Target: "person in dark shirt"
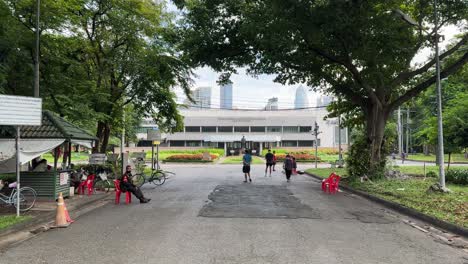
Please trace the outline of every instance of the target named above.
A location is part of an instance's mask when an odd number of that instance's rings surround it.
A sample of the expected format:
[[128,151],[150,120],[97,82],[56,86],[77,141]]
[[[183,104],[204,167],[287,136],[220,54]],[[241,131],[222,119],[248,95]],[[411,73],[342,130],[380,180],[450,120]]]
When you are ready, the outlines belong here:
[[122,177],[120,181],[120,188],[123,192],[130,191],[136,198],[140,200],[140,203],[148,203],[151,199],[146,199],[140,189],[132,183],[132,178],[133,176],[131,170],[131,166],[127,164],[125,173]]
[[285,159],[283,166],[283,167],[285,171],[287,181],[289,183],[293,168],[293,162],[290,155],[288,154]]
[[267,172],[269,168],[269,173],[270,177],[271,177],[273,162],[274,164],[274,155],[272,154],[270,148],[265,156],[266,162],[265,174],[265,178],[267,176]]

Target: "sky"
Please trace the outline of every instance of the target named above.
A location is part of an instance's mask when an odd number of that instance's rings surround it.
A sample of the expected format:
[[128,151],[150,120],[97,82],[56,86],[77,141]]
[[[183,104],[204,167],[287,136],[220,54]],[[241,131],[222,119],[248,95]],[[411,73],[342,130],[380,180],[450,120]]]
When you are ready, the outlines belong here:
[[[293,85],[284,85],[273,82],[275,75],[262,75],[255,77],[250,76],[246,74],[244,69],[238,69],[239,74],[232,75],[231,80],[233,83],[233,107],[242,108],[263,108],[266,104],[269,98],[277,97],[279,108],[294,108],[295,91],[301,84]],[[211,103],[213,107],[219,107],[220,95],[220,88],[217,82],[219,74],[207,67],[195,69],[194,88],[207,86],[212,88],[212,94]],[[442,28],[441,34],[445,36],[445,41],[441,43],[440,47],[444,47],[451,42],[460,31],[456,26]],[[431,57],[433,52],[430,48],[425,48],[417,55],[413,61],[413,65],[417,65],[423,63]],[[308,87],[308,93],[309,107],[316,107],[317,100],[322,94],[312,91]],[[178,103],[183,103],[186,97],[180,88],[175,90],[178,98]],[[177,9],[170,5],[169,10],[173,11]]]

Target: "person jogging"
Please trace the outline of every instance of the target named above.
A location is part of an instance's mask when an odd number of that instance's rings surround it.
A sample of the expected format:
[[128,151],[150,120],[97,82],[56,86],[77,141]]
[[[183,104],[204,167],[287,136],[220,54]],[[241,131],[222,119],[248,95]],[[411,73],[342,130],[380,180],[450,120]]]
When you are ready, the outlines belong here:
[[273,163],[274,161],[274,155],[272,154],[270,148],[265,156],[266,161],[265,176],[266,178],[267,174],[269,168],[269,176],[271,177]]
[[242,170],[244,174],[245,178],[244,182],[247,182],[247,176],[249,180],[251,182],[252,182],[250,174],[250,165],[252,161],[252,157],[249,153],[249,150],[245,150],[245,153],[243,157],[243,166]]

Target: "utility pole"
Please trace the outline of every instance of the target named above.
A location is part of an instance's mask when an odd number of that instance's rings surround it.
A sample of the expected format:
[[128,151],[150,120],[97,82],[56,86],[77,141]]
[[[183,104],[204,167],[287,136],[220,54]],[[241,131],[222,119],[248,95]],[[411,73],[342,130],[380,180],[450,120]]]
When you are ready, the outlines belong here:
[[402,131],[401,114],[401,110],[399,106],[397,113],[397,119],[398,125],[397,123],[398,137],[398,152],[401,157],[401,155],[403,150],[402,143]]
[[442,112],[442,101],[440,73],[439,43],[439,39],[440,35],[438,33],[438,19],[437,0],[434,0],[434,20],[435,36],[434,43],[435,47],[436,69],[436,80],[437,98],[438,120],[438,150],[439,158],[438,162],[439,168],[439,176],[441,189],[444,191],[446,190],[445,182],[444,159],[443,131]]
[[409,152],[409,143],[410,127],[409,129],[410,110],[408,106],[407,109],[406,115],[407,113],[406,120],[406,153],[408,156]]
[[318,166],[318,141],[319,127],[317,123],[318,122],[315,122],[314,127],[313,134],[314,132],[315,138],[315,168],[319,167]]
[[40,54],[40,31],[39,27],[40,15],[40,0],[36,0],[36,19],[35,40],[35,44],[34,65],[34,97],[40,97],[39,92],[39,74]]
[[338,133],[339,141],[338,139],[339,149],[339,167],[343,166],[342,165],[342,156],[341,139],[341,115],[339,115],[338,118]]
[[120,147],[121,161],[121,169],[123,175],[125,172],[124,154],[124,150],[125,132],[125,107],[123,107],[123,120],[122,127]]

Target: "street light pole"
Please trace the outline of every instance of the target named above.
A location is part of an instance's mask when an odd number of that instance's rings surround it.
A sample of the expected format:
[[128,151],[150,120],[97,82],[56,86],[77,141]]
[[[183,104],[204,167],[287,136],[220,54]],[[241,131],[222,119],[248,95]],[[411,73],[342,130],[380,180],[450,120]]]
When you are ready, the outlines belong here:
[[34,97],[39,97],[39,77],[40,51],[40,31],[39,27],[40,15],[40,0],[36,0],[36,19],[35,40],[35,46],[34,67]]
[[438,127],[438,150],[439,158],[438,162],[439,170],[439,176],[441,189],[445,191],[446,190],[445,181],[444,158],[443,132],[442,107],[442,100],[440,74],[439,44],[438,23],[437,4],[437,0],[434,0],[434,19],[435,35],[434,44],[435,48],[436,70],[436,87],[437,91]]
[[318,166],[318,137],[319,131],[318,133],[319,127],[317,123],[318,122],[315,122],[314,127],[315,143],[315,168],[319,167]]

